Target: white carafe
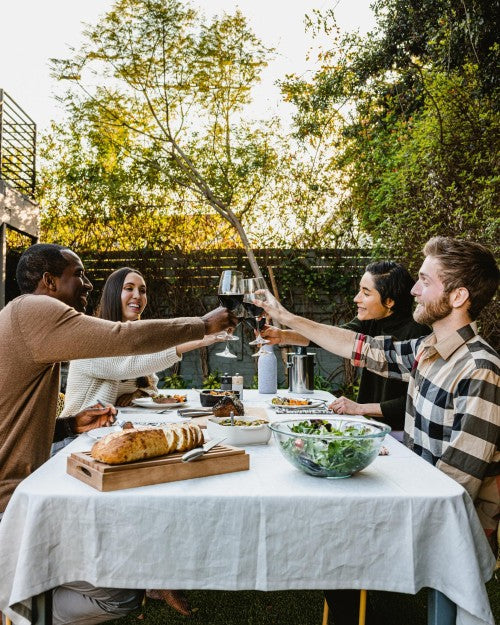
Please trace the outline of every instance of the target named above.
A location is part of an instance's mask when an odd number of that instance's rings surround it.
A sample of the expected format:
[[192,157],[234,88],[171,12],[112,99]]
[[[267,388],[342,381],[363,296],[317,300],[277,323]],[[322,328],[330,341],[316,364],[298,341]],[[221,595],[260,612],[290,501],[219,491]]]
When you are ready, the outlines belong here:
[[266,344],[261,346],[262,353],[259,357],[258,362],[258,391],[262,394],[274,394],[277,390],[277,361],[272,344],[271,345]]

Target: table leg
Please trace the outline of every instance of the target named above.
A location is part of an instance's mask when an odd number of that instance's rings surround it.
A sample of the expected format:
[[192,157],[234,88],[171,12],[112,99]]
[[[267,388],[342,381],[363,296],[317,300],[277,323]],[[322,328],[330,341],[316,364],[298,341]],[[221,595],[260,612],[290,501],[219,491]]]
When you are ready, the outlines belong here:
[[429,588],[428,593],[427,625],[456,625],[456,618],[457,606],[444,594],[434,589]]
[[52,589],[36,596],[32,600],[32,625],[52,625]]

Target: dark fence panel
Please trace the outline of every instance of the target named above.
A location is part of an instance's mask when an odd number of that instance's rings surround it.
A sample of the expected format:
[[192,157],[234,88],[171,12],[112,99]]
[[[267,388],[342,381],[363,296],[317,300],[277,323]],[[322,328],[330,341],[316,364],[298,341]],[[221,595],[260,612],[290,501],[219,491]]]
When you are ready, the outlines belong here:
[[[90,302],[91,309],[96,306],[104,282],[112,271],[124,265],[139,269],[145,276],[148,283],[149,317],[175,316],[185,314],[200,314],[216,305],[217,285],[221,272],[226,269],[237,269],[250,277],[251,271],[244,250],[231,250],[187,254],[146,250],[139,252],[109,252],[102,254],[80,252],[95,289]],[[293,250],[268,249],[254,251],[270,287],[269,267],[274,274],[280,297],[286,306],[293,306],[293,310],[299,314],[306,314],[319,321],[336,320],[345,313],[346,296],[351,301],[359,277],[368,260],[367,255],[360,250]],[[353,310],[350,302],[348,309]]]

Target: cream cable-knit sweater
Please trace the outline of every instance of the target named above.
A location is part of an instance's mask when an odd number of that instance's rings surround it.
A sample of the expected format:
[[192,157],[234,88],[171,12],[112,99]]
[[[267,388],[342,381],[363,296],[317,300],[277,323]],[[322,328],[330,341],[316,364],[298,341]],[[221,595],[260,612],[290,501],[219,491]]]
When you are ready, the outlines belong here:
[[137,388],[135,381],[140,376],[153,376],[155,385],[158,379],[154,373],[170,367],[182,358],[178,356],[175,347],[163,351],[151,354],[129,356],[74,360],[70,362],[66,388],[65,405],[60,417],[72,416],[85,408],[92,406],[99,400],[113,404],[121,394],[132,392]]

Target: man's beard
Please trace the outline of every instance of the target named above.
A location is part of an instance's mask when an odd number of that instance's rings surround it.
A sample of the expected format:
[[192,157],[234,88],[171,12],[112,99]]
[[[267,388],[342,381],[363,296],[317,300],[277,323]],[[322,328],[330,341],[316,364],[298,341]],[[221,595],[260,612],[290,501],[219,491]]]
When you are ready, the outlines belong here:
[[439,300],[431,303],[419,304],[413,315],[415,321],[418,323],[430,326],[434,323],[444,318],[450,314],[452,310],[452,307],[449,303],[449,294],[443,294]]

